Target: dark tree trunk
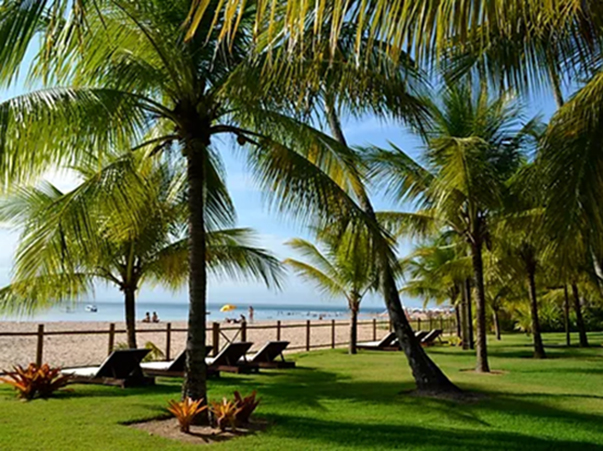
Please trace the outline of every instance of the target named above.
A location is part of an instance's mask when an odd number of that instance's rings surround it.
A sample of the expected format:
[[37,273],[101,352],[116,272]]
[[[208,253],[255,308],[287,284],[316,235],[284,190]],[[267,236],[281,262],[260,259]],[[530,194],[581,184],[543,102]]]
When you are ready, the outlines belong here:
[[467,337],[467,341],[469,349],[475,349],[475,344],[473,322],[471,286],[471,279],[466,279],[464,286],[464,290],[466,298],[466,315]]
[[577,285],[574,282],[572,285],[574,308],[576,315],[576,321],[579,334],[579,339],[580,347],[588,347],[589,345],[585,327],[583,319],[580,299],[579,292]]
[[124,293],[125,301],[125,317],[126,327],[128,346],[131,349],[137,349],[136,336],[136,326],[135,303],[135,289],[133,289],[128,287],[123,289]]
[[477,355],[476,368],[476,372],[489,372],[490,370],[488,362],[487,345],[486,314],[486,300],[483,274],[482,243],[478,241],[471,244],[472,259],[474,272],[474,280],[476,291],[476,322],[477,328],[476,339],[476,357]]
[[454,308],[455,312],[456,326],[457,336],[461,342],[463,338],[462,331],[461,315],[459,305],[455,305]]
[[357,333],[358,311],[359,307],[357,301],[352,301],[350,307],[350,313],[351,317],[350,326],[350,337],[349,350],[349,354],[357,354]]
[[570,320],[570,308],[569,297],[567,287],[567,285],[564,285],[564,323],[566,338],[566,346],[571,346]]
[[499,313],[498,309],[493,309],[493,319],[495,332],[496,340],[501,340],[501,335],[500,322]]
[[[185,378],[183,388],[183,397],[188,397],[194,400],[204,399],[207,403],[206,382],[205,344],[206,338],[206,242],[204,216],[204,204],[205,146],[196,139],[192,139],[186,144],[189,220],[188,228],[189,238],[189,306],[188,329],[186,348],[186,357]],[[207,422],[207,413],[198,416],[199,423]]]
[[409,362],[418,391],[430,394],[445,393],[461,393],[460,389],[453,384],[430,358],[417,340],[403,310],[396,285],[389,262],[384,250],[380,250],[377,257],[381,276],[381,288],[396,335]]
[[466,350],[470,349],[471,335],[469,331],[469,323],[468,319],[469,315],[468,311],[469,309],[469,303],[467,298],[467,294],[466,290],[465,283],[463,283],[461,289],[461,307],[460,312],[462,324],[462,349]]
[[[418,341],[408,321],[401,303],[390,261],[389,242],[381,235],[375,238],[376,257],[380,278],[380,288],[383,295],[394,330],[408,361],[419,392],[431,394],[438,393],[461,393],[460,389],[452,383],[429,357]],[[347,146],[337,115],[332,104],[327,101],[325,111],[334,137],[342,144]],[[369,220],[376,225],[378,222],[371,203],[362,187],[356,186],[356,192],[360,205]]]
[[537,358],[542,359],[546,358],[545,350],[543,345],[540,327],[538,311],[538,306],[535,277],[535,268],[528,268],[528,278],[529,292],[531,316],[531,323],[534,351],[534,357]]

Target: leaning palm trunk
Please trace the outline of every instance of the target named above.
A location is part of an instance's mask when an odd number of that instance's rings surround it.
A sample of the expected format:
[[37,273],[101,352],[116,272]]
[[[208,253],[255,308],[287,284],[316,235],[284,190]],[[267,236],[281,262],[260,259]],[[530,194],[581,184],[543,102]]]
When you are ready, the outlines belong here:
[[[407,358],[419,392],[430,393],[461,393],[460,389],[450,381],[433,361],[428,356],[416,338],[402,306],[388,254],[388,245],[382,235],[375,236],[375,241],[377,265],[380,278],[380,288],[383,295],[394,331]],[[332,106],[327,103],[326,113],[333,136],[342,144],[347,146],[338,118]],[[372,204],[361,187],[357,184],[356,191],[360,206],[370,221],[376,224],[378,223]]]
[[489,372],[490,370],[488,362],[487,347],[486,312],[486,305],[484,281],[483,271],[482,248],[482,243],[477,239],[475,243],[471,243],[471,249],[474,273],[474,279],[476,291],[476,323],[477,327],[476,334],[476,354],[477,358],[476,367],[476,371],[481,372]]
[[123,288],[125,300],[125,316],[128,348],[133,349],[137,349],[136,336],[136,330],[135,307],[135,289],[128,287]]
[[[200,399],[206,400],[206,374],[205,351],[206,330],[205,326],[206,316],[206,247],[204,213],[204,173],[205,147],[197,138],[186,144],[187,161],[189,220],[189,307],[188,330],[186,348],[186,368],[183,389],[183,398]],[[199,415],[198,421],[203,422],[207,421],[207,416]]]
[[450,381],[433,361],[429,357],[416,338],[403,310],[395,282],[387,256],[383,257],[384,252],[380,251],[378,257],[381,270],[381,288],[396,335],[409,362],[418,391],[428,393],[460,393],[460,389]]
[[538,306],[536,290],[535,274],[534,268],[528,268],[528,273],[529,293],[531,313],[531,325],[533,338],[534,352],[534,358],[544,359],[546,356],[541,335],[538,311]]
[[579,333],[579,339],[580,347],[588,347],[589,345],[587,337],[586,330],[582,314],[579,292],[577,285],[573,282],[572,287],[574,305],[574,309],[576,314],[576,322]]

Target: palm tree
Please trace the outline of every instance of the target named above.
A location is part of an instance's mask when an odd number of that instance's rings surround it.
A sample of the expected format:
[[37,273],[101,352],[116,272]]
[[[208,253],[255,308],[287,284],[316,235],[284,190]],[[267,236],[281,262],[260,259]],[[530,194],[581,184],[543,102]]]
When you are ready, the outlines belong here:
[[[49,183],[36,187],[22,187],[0,206],[0,216],[21,231],[12,283],[0,290],[0,307],[5,311],[30,312],[83,298],[92,292],[96,281],[116,286],[123,293],[128,344],[129,348],[136,348],[135,304],[137,292],[143,284],[162,284],[176,290],[184,285],[188,274],[185,184],[184,168],[176,163],[131,153],[124,156],[118,155],[99,170],[97,162],[78,167],[76,174],[83,180],[75,189],[64,193]],[[268,285],[280,285],[281,269],[277,259],[268,252],[251,246],[253,235],[250,229],[219,228],[221,220],[208,217],[207,248],[207,269],[216,276],[248,277],[262,280]]]
[[501,209],[503,196],[506,189],[505,183],[517,169],[521,159],[523,141],[527,135],[519,120],[519,108],[508,95],[492,100],[483,88],[477,93],[468,86],[447,86],[442,95],[441,107],[435,103],[431,109],[433,122],[427,126],[425,141],[428,150],[424,153],[426,168],[420,165],[397,147],[391,151],[372,148],[373,176],[387,192],[400,202],[407,200],[414,201],[418,211],[406,215],[407,225],[412,223],[414,231],[423,234],[438,230],[451,231],[466,241],[471,255],[476,296],[477,341],[477,371],[488,372],[486,333],[486,296],[484,284],[483,248],[489,239],[489,223],[491,216]]
[[378,288],[378,277],[370,244],[366,237],[355,235],[351,233],[341,235],[322,231],[317,234],[318,246],[298,237],[285,243],[303,256],[305,260],[298,260],[289,257],[283,262],[292,269],[294,273],[303,279],[314,284],[322,292],[334,297],[339,296],[343,297],[347,300],[351,318],[350,325],[350,333],[349,354],[356,354],[358,315],[361,301],[367,292]]
[[[4,125],[0,131],[0,170],[12,183],[34,177],[51,165],[72,165],[93,155],[102,156],[108,147],[146,149],[153,153],[176,151],[186,159],[188,216],[189,296],[190,300],[186,374],[182,395],[196,399],[206,399],[205,359],[206,265],[207,256],[206,223],[211,217],[228,218],[230,212],[219,183],[220,159],[215,143],[217,137],[230,135],[248,151],[250,164],[261,186],[272,195],[276,208],[300,215],[300,201],[305,208],[303,219],[316,218],[326,224],[339,222],[342,217],[359,223],[363,222],[361,210],[350,195],[358,174],[349,150],[335,146],[332,139],[295,119],[269,108],[256,97],[261,79],[244,76],[247,70],[254,71],[255,66],[245,60],[251,51],[251,28],[238,34],[236,39],[219,44],[221,30],[208,17],[198,25],[209,32],[185,43],[181,19],[190,6],[187,0],[167,2],[148,0],[137,2],[115,0],[96,4],[99,8],[86,11],[86,31],[74,42],[69,39],[75,25],[69,21],[58,23],[52,44],[43,49],[36,69],[49,82],[57,80],[71,87],[44,89],[12,99],[0,105]],[[256,13],[254,5],[248,5],[240,14],[242,29],[251,26]],[[45,65],[47,56],[54,64]],[[218,2],[212,2],[209,8],[215,8]]]

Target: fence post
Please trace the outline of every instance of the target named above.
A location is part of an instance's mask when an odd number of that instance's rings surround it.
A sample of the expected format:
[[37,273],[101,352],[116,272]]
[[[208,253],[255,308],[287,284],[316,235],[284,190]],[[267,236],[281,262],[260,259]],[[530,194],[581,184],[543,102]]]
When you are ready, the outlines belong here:
[[171,324],[169,321],[166,325],[166,346],[165,359],[168,361],[172,359],[170,359],[171,355]]
[[113,352],[114,348],[115,338],[115,325],[114,323],[110,323],[109,328],[108,350],[108,355],[109,355]]
[[241,342],[246,342],[247,340],[247,328],[246,321],[242,321],[241,324],[240,328]]
[[440,317],[440,328],[442,331],[443,333],[444,331],[444,324],[443,317]]
[[377,322],[376,318],[373,318],[373,341],[376,341],[377,339],[376,331],[377,329]]
[[331,348],[334,349],[335,347],[336,336],[335,329],[336,325],[334,320],[335,319],[331,320]]
[[309,351],[310,349],[310,337],[311,329],[310,320],[307,320],[306,323],[306,351]]
[[417,323],[417,330],[420,331],[421,331],[421,320],[422,319],[418,318]]
[[42,365],[43,359],[43,351],[44,331],[44,327],[43,323],[38,325],[37,339],[36,362],[36,363],[38,367]]
[[212,337],[213,357],[217,356],[220,350],[219,344],[220,340],[220,323],[216,322],[213,322],[212,327]]
[[281,340],[281,321],[279,320],[277,320],[276,329],[276,340],[279,341]]

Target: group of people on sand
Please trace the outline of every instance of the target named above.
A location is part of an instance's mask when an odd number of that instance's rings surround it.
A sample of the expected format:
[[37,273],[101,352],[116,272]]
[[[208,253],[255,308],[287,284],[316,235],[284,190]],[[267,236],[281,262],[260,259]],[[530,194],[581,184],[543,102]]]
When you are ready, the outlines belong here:
[[[248,321],[247,320],[245,316],[246,315],[241,314],[238,318],[225,318],[226,323],[233,324],[237,324]],[[248,310],[249,314],[249,322],[253,323],[254,317],[254,308],[250,305]]]
[[145,317],[142,321],[144,323],[158,323],[161,321],[160,320],[156,312],[154,311],[151,318],[150,312],[146,312]]

